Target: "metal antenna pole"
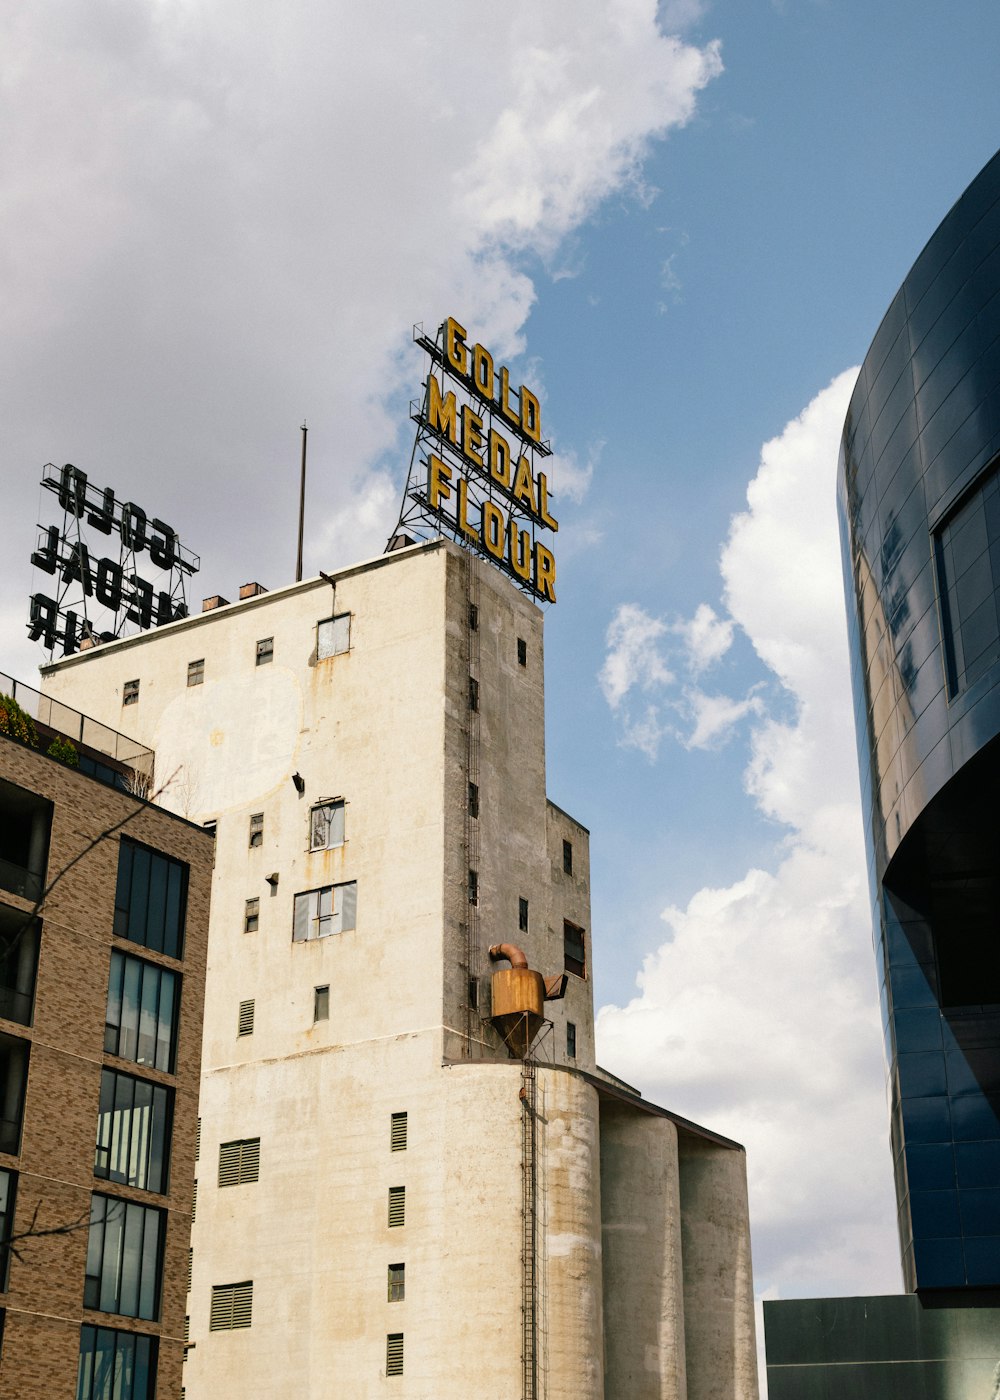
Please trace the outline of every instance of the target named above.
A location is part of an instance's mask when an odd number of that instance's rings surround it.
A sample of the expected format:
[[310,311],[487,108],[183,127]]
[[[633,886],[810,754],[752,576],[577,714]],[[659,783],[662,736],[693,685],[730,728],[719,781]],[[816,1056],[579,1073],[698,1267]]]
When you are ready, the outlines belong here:
[[297,562],[295,580],[297,582],[301,581],[303,568],[303,547],[306,465],[307,437],[308,430],[305,420],[301,426],[302,438],[300,491]]

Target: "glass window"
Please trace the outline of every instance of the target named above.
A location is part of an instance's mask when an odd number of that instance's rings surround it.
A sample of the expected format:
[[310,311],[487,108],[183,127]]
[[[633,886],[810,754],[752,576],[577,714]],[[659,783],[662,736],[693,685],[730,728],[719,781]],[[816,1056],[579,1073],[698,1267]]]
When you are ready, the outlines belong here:
[[585,976],[586,967],[585,944],[585,930],[569,921],[564,921],[564,964],[565,970],[581,977]]
[[100,1327],[82,1326],[76,1400],[155,1400],[158,1338]]
[[188,868],[184,863],[123,838],[120,843],[114,922],[114,934],[178,959],[182,956],[187,893]]
[[165,1087],[106,1068],[102,1072],[94,1176],[152,1192],[165,1193],[167,1188],[173,1101],[173,1091]]
[[200,685],[204,683],[204,677],[205,663],[204,658],[188,662],[187,679],[187,683],[188,687]]
[[164,1217],[160,1210],[94,1193],[92,1198],[84,1294],[84,1307],[150,1320],[158,1317]]
[[334,800],[312,807],[310,815],[310,850],[330,849],[343,845],[345,840],[345,802],[341,800]]
[[140,683],[138,679],[134,679],[125,682],[123,688],[123,705],[127,706],[138,702]]
[[294,910],[293,941],[309,941],[352,930],[356,927],[357,882],[351,882],[302,893],[295,895]]
[[6,1291],[8,1284],[9,1262],[9,1252],[6,1246],[12,1232],[17,1182],[17,1173],[7,1170],[0,1170],[0,1291]]
[[314,989],[314,1023],[329,1019],[329,985],[319,986]]
[[405,1263],[397,1263],[388,1265],[388,1302],[404,1301],[405,1296]]
[[33,1022],[33,1001],[41,928],[39,920],[27,922],[24,914],[0,905],[0,1017],[29,1027]]
[[317,633],[317,658],[321,660],[336,655],[348,652],[350,648],[350,631],[351,613],[345,613],[340,615],[336,615],[319,623]]
[[257,931],[259,924],[259,897],[248,898],[245,902],[244,931],[248,933]]
[[567,1058],[576,1058],[576,1028],[575,1024],[571,1022],[567,1022],[566,1031]]
[[104,1048],[106,1052],[145,1066],[172,1073],[177,1026],[180,978],[174,973],[113,949],[111,956]]
[[251,815],[249,825],[249,848],[258,848],[262,846],[263,842],[264,813],[258,813]]
[[273,643],[273,637],[258,640],[256,644],[256,666],[259,666],[271,663],[273,659],[274,648]]
[[0,1120],[0,1150],[15,1155],[19,1152],[30,1047],[29,1042],[18,1037],[0,1033],[0,1111],[4,1115]]

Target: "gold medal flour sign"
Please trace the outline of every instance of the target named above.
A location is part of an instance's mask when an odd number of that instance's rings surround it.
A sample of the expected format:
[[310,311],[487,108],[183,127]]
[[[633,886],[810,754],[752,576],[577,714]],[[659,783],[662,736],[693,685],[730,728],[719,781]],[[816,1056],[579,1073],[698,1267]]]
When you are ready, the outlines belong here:
[[[539,601],[556,601],[556,566],[553,551],[543,540],[559,529],[551,508],[547,474],[536,465],[552,451],[542,437],[540,401],[526,386],[512,387],[507,367],[497,366],[491,353],[481,344],[469,345],[466,329],[450,316],[443,324],[435,341],[417,333],[416,340],[432,359],[422,404],[412,410],[419,429],[406,494],[423,516],[487,558]],[[406,525],[406,505],[400,525]]]

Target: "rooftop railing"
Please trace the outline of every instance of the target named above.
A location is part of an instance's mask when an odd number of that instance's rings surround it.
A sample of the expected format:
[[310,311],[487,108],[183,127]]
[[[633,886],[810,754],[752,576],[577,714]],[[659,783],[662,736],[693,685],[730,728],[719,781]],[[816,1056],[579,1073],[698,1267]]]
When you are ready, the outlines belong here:
[[[132,770],[138,781],[134,788],[139,792],[151,789],[155,756],[153,750],[70,707],[5,674],[0,672],[0,693],[8,695],[38,724],[69,739],[96,754],[104,754],[116,764]],[[132,785],[123,783],[120,771],[97,763],[81,762],[81,769],[111,786],[127,787]]]

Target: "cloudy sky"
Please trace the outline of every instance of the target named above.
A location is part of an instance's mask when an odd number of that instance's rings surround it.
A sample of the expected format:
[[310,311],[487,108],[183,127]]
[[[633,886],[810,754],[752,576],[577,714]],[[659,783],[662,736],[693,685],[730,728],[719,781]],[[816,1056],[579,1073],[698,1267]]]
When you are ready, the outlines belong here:
[[41,0],[0,9],[0,279],[4,311],[0,403],[6,508],[0,517],[0,667],[30,681],[40,654],[24,639],[35,525],[52,514],[37,487],[42,463],[70,461],[173,523],[202,558],[195,599],[255,579],[277,587],[293,574],[300,422],[311,425],[306,569],[333,568],[381,550],[395,520],[411,443],[407,407],[423,373],[410,328],[454,314],[542,394],[545,430],[555,448],[560,601],[547,618],[549,792],[593,830],[594,954],[602,1060],[656,1098],[747,1143],[757,1291],[773,1296],[894,1291],[899,1285],[833,499],[838,437],[854,373],[900,280],[942,216],[993,152],[1000,126],[1000,8],[985,0],[583,0],[515,0],[492,8],[451,0],[295,0],[252,8],[226,0]]

